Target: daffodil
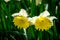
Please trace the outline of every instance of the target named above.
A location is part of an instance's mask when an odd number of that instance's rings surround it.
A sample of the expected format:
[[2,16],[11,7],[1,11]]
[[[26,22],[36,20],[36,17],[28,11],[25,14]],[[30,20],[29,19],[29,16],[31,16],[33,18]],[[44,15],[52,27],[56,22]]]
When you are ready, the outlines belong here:
[[9,2],[11,0],[4,0],[5,2]]
[[19,27],[17,28],[22,28],[27,29],[29,27],[30,23],[27,12],[23,9],[21,9],[19,13],[15,13],[11,15],[14,17],[13,21],[15,26]]
[[[37,5],[41,4],[42,0],[36,0],[36,5]],[[33,0],[30,0],[31,4]]]
[[45,11],[38,16],[33,17],[31,22],[34,23],[32,24],[36,26],[34,27],[38,30],[43,30],[41,31],[46,30],[47,30],[51,28],[53,25],[53,19],[57,19],[56,18],[55,16],[50,16],[50,13],[47,11]]

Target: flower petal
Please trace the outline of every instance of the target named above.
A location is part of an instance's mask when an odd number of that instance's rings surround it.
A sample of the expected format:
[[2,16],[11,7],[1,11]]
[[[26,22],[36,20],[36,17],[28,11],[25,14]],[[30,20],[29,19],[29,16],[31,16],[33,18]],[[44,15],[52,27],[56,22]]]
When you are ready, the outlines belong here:
[[48,18],[53,21],[53,19],[58,19],[54,16],[52,16]]
[[29,16],[28,20],[30,23],[30,25],[34,24],[32,22],[32,18],[30,17]]
[[50,14],[47,10],[45,11],[44,12],[39,15],[42,16],[46,17],[50,15]]
[[54,16],[50,16],[52,17],[47,17],[52,23],[52,27],[53,25],[53,19],[58,19]]
[[19,16],[21,14],[17,13],[15,13],[11,15],[13,16],[11,17]]
[[32,24],[35,24],[35,22],[38,17],[39,16],[32,17],[32,21],[31,19]]
[[30,17],[27,19],[30,21],[32,21],[32,18]]
[[21,9],[19,13],[22,17],[23,16],[27,17],[28,15],[26,11],[27,10]]

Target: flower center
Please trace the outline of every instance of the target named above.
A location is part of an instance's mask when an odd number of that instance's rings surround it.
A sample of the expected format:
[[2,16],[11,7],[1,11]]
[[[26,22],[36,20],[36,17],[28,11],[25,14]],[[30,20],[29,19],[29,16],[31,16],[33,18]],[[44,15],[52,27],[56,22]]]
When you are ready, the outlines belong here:
[[16,27],[17,26],[21,28],[25,28],[29,27],[29,23],[30,24],[27,18],[22,16],[16,16],[13,21]]
[[39,17],[41,18],[36,19],[35,26],[35,28],[41,30],[39,29],[44,30],[48,30],[50,27],[51,29],[52,23],[48,18],[44,17]]

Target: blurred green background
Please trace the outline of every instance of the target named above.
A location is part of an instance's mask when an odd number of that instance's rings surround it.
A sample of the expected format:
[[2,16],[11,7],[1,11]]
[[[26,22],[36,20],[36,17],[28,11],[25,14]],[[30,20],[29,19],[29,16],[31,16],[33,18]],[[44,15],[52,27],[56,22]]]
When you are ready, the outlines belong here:
[[[23,0],[19,1],[15,0],[12,0],[8,2],[3,1],[5,0],[0,0],[0,40],[60,40],[60,0],[42,0],[42,3],[36,6],[36,2],[37,1],[33,0],[31,4],[30,1],[31,0]],[[11,21],[13,21],[13,17],[11,16],[14,12],[15,13],[19,12],[22,7],[24,9],[29,13],[30,17],[37,16],[38,15],[45,10],[46,4],[48,4],[48,11],[50,12],[51,16],[56,16],[57,18],[57,20],[53,20],[54,24],[54,26],[50,29],[47,31],[39,31],[37,30],[33,27],[32,26],[30,27],[26,30],[27,34],[27,39],[26,36],[25,37],[24,33],[23,29],[19,29],[16,27],[15,27],[13,22]],[[6,17],[7,17],[7,18],[6,19]]]

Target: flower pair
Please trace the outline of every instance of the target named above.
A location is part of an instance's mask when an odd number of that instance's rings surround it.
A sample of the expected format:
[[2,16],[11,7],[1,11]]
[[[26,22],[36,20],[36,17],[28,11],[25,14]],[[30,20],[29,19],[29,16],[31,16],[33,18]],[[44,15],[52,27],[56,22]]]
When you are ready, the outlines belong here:
[[17,28],[22,28],[27,29],[29,26],[34,25],[35,25],[35,27],[38,31],[38,29],[44,31],[42,30],[47,30],[52,27],[50,26],[53,26],[53,19],[57,19],[56,18],[55,16],[50,16],[50,13],[47,11],[45,11],[38,16],[35,16],[31,18],[30,16],[29,18],[27,12],[23,9],[21,9],[19,13],[15,13],[11,15],[14,17],[13,21],[15,26],[19,27]]

